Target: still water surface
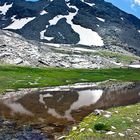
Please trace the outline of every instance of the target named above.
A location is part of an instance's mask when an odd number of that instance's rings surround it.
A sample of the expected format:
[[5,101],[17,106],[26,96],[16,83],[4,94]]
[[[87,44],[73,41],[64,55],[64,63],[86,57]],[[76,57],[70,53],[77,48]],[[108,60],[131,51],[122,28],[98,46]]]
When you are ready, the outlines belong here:
[[91,113],[96,109],[106,109],[110,107],[117,106],[126,105],[135,103],[140,102],[140,84],[137,83],[133,85],[133,86],[125,88],[121,88],[117,90],[113,90],[108,88],[107,89],[93,88],[88,88],[80,90],[61,91],[57,91],[43,92],[28,94],[22,97],[18,98],[14,98],[1,101],[0,102],[0,116],[4,116],[5,118],[12,119],[16,120],[20,125],[29,123],[43,125],[47,127],[53,126],[59,128],[57,129],[52,129],[52,131],[48,130],[47,128],[48,133],[53,133],[66,131],[72,124],[80,122],[84,117]]

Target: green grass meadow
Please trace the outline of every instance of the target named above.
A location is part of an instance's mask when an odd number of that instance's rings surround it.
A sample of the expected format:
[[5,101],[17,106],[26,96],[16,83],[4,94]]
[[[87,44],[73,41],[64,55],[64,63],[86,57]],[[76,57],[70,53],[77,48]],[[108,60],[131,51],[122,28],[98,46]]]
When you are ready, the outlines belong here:
[[124,81],[140,81],[140,69],[130,69],[124,68],[126,69],[121,68],[117,69],[89,69],[91,70],[85,69],[74,69],[54,68],[38,68],[24,67],[4,65],[0,65],[0,92],[2,92],[8,89],[28,88],[39,87],[55,86],[62,85],[71,84],[79,82],[95,82],[102,81],[106,80],[113,79]]

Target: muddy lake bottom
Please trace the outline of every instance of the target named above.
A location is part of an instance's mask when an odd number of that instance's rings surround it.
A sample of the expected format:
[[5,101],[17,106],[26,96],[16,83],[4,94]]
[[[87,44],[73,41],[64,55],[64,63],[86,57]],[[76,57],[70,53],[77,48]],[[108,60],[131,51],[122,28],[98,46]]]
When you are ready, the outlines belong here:
[[119,88],[114,85],[110,87],[102,88],[104,87],[94,87],[78,89],[70,89],[66,91],[47,91],[35,92],[27,94],[23,96],[19,96],[3,100],[0,101],[0,139],[4,139],[6,140],[14,138],[17,139],[32,139],[36,140],[41,139],[55,139],[63,135],[66,135],[71,130],[72,126],[81,122],[83,118],[90,114],[96,109],[107,109],[111,107],[118,106],[123,106],[132,104],[140,102],[140,83],[135,83],[128,85],[119,87]]

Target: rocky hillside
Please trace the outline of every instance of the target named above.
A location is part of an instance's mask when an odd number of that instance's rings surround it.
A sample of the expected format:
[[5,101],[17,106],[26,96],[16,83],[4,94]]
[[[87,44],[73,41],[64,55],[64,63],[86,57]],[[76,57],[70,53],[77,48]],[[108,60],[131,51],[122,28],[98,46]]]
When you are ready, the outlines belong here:
[[57,67],[76,68],[101,68],[118,67],[127,66],[131,63],[137,63],[140,61],[140,57],[136,56],[133,54],[126,51],[119,47],[112,46],[110,50],[110,48],[103,49],[94,47],[93,49],[87,48],[89,47],[84,47],[72,45],[59,45],[49,44],[28,40],[15,33],[14,33],[7,31],[0,30],[0,63],[14,64],[18,65],[45,66]]

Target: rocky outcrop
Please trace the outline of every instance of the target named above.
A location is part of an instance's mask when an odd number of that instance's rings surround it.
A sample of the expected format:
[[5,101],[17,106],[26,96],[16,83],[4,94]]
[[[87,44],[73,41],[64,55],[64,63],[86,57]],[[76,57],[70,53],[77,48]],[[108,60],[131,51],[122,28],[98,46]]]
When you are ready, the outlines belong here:
[[[60,46],[59,44],[48,44],[31,41],[27,40],[19,35],[8,31],[4,31],[0,30],[0,61],[1,63],[21,65],[32,66],[48,66],[55,67],[76,68],[104,68],[115,67],[119,67],[123,66],[123,63],[117,63],[114,57],[107,58],[103,56],[98,54],[99,50],[95,48],[93,49],[81,48],[78,46],[72,46],[64,45]],[[125,51],[118,48],[115,48],[111,51],[115,51],[123,54],[130,55],[134,56],[133,55]]]

